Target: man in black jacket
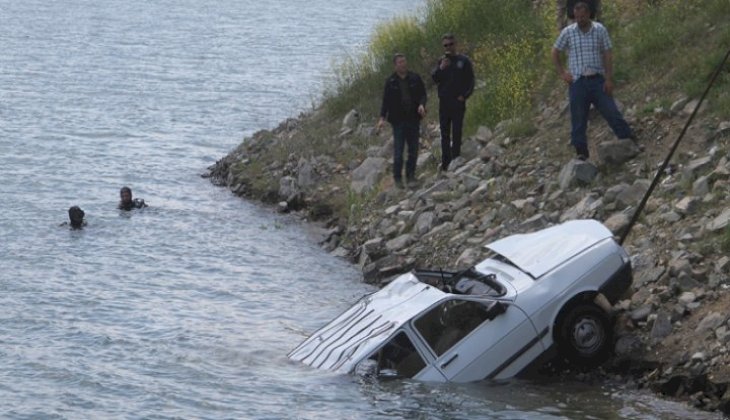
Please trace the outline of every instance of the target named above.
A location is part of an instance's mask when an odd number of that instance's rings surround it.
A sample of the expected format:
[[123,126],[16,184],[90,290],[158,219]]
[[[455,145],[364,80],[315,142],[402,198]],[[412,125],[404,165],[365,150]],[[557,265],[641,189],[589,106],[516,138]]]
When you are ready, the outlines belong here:
[[426,113],[425,107],[427,96],[424,83],[419,75],[408,70],[406,57],[402,54],[396,54],[393,59],[395,72],[386,80],[380,114],[376,129],[380,131],[386,119],[393,127],[394,145],[393,175],[396,186],[402,187],[403,151],[407,144],[408,154],[405,171],[409,187],[415,183],[415,172],[417,160],[420,126],[420,120]]
[[445,53],[432,72],[432,79],[438,85],[439,105],[439,116],[441,135],[442,159],[442,170],[447,170],[451,161],[460,155],[463,121],[466,108],[465,103],[474,90],[474,76],[472,64],[466,56],[457,53],[456,40],[452,34],[445,34],[442,38],[442,43]]

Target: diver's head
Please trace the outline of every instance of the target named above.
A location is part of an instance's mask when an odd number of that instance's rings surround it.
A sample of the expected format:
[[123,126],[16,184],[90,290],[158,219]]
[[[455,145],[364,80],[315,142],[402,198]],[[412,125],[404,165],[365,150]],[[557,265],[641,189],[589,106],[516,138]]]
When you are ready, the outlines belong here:
[[70,225],[75,228],[80,228],[83,224],[83,220],[85,213],[80,207],[76,206],[71,206],[68,211],[70,221]]
[[132,200],[132,192],[130,188],[126,186],[125,186],[120,189],[120,199],[122,203],[130,203]]

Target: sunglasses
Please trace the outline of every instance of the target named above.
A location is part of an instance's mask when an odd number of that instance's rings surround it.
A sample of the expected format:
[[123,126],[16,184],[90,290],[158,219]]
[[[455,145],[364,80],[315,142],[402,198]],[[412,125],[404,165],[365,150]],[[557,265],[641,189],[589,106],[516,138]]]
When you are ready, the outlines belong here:
[[453,46],[455,44],[453,42],[449,43],[443,44],[443,47],[446,48]]

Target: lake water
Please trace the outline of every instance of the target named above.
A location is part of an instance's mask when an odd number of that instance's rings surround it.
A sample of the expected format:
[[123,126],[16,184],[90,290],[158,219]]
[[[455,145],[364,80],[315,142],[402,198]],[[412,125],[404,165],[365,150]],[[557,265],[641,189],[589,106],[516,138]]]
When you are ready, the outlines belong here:
[[[369,290],[354,267],[325,253],[315,244],[306,226],[216,188],[198,175],[255,130],[269,127],[312,106],[323,88],[333,59],[361,49],[375,23],[414,8],[414,0],[271,0],[267,2],[224,0],[132,0],[121,2],[102,0],[0,0],[0,308],[0,418],[349,418],[706,418],[682,406],[605,384],[513,382],[505,384],[438,385],[409,382],[367,383],[351,377],[316,371],[288,361],[284,355],[311,332]],[[152,207],[128,215],[115,210],[120,186],[128,185]],[[60,227],[71,204],[84,208],[89,225],[82,232]]]

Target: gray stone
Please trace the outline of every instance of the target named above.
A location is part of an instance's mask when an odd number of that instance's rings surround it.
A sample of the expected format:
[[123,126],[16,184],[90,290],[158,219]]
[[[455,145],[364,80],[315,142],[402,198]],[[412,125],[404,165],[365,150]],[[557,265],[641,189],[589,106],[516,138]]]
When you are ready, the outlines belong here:
[[726,256],[723,256],[715,263],[715,267],[716,271],[720,273],[724,273],[728,271],[729,268],[730,270],[730,257]]
[[689,97],[682,97],[676,101],[671,105],[670,110],[672,113],[676,113],[681,112],[689,101]]
[[618,139],[599,143],[597,150],[599,159],[609,165],[619,165],[632,159],[640,153],[640,149],[632,139]]
[[603,201],[597,193],[590,193],[574,206],[565,211],[560,218],[561,222],[583,218],[589,218],[593,216],[598,208],[599,208],[603,205]]
[[672,330],[672,325],[670,317],[666,312],[659,312],[655,320],[650,333],[651,338],[655,340],[660,340],[666,337],[671,334]]
[[520,224],[520,229],[523,231],[531,231],[541,229],[545,227],[549,224],[549,221],[545,215],[541,213],[539,213],[524,221],[524,222]]
[[642,179],[634,181],[634,184],[619,193],[616,198],[617,207],[622,208],[638,205],[651,184],[651,181]]
[[311,163],[307,160],[303,158],[299,160],[297,170],[297,182],[300,188],[305,189],[309,189],[316,185],[317,181],[315,175],[314,169]]
[[616,198],[624,191],[631,187],[625,183],[621,183],[621,184],[613,186],[607,189],[603,196],[603,198],[606,203],[610,203],[616,200]]
[[445,232],[447,233],[453,231],[456,227],[456,225],[452,222],[445,222],[435,227],[424,236],[432,236]]
[[[685,115],[691,115],[699,103],[699,99],[688,101],[682,109],[681,113]],[[698,113],[702,113],[706,108],[707,103],[705,101],[700,108],[698,112]]]
[[682,171],[683,175],[686,179],[693,180],[697,178],[699,173],[703,173],[709,171],[712,164],[712,156],[706,156],[706,157],[695,159],[691,161],[684,167]]
[[471,193],[473,191],[478,188],[482,180],[474,175],[464,174],[460,176],[463,184],[467,193]]
[[683,217],[678,213],[674,211],[669,211],[665,213],[664,213],[659,216],[659,218],[667,222],[672,223],[680,221]]
[[427,212],[421,213],[418,217],[414,228],[415,232],[419,235],[423,235],[429,232],[432,228],[435,221],[435,216],[434,212],[429,211]]
[[683,271],[678,274],[677,279],[677,283],[681,291],[690,291],[696,288],[701,287],[701,284],[697,281],[686,271]]
[[279,197],[289,202],[295,197],[300,194],[300,190],[298,185],[297,180],[290,176],[286,176],[281,178],[280,177],[279,186],[279,192],[278,190]]
[[730,208],[727,208],[719,215],[715,218],[707,225],[707,229],[713,232],[725,229],[730,223]]
[[479,158],[484,161],[488,161],[494,158],[498,158],[504,154],[504,149],[499,145],[493,142],[491,142],[484,147],[483,147],[479,153]]
[[347,128],[352,129],[356,128],[359,122],[360,116],[357,110],[353,109],[347,113],[343,119],[342,124],[342,129]]
[[396,252],[401,250],[407,247],[411,243],[412,239],[412,235],[408,234],[403,234],[387,242],[385,246],[389,252]]
[[641,322],[646,321],[648,317],[651,313],[652,309],[651,305],[645,305],[636,309],[631,312],[630,317],[633,322]]
[[368,240],[362,246],[362,251],[373,258],[373,259],[377,259],[385,255],[383,244],[384,246],[384,240],[382,237],[379,237]]
[[492,138],[493,134],[491,130],[488,127],[484,126],[479,126],[475,135],[475,139],[481,143],[485,144],[489,142]]
[[583,161],[576,159],[571,159],[562,169],[559,175],[559,180],[560,188],[564,190],[569,188],[574,185],[589,184],[595,179],[598,173],[598,169],[591,163],[587,161]]
[[679,303],[683,304],[686,308],[689,304],[695,302],[696,298],[695,294],[691,292],[683,292],[678,299]]
[[702,197],[706,195],[710,192],[709,181],[709,176],[702,176],[698,178],[693,184],[692,189],[692,194],[697,197]]
[[480,249],[470,248],[466,248],[456,260],[456,267],[461,268],[466,268],[471,266],[475,264],[481,260],[482,256],[482,252]]
[[617,357],[624,360],[637,360],[643,355],[645,347],[640,337],[632,334],[628,334],[620,337],[616,342],[615,349],[616,358]]
[[700,332],[713,331],[725,323],[727,319],[728,319],[726,315],[716,312],[710,312],[698,325],[695,332]]
[[682,215],[689,215],[694,214],[699,206],[699,200],[695,197],[684,197],[674,206],[678,213]]
[[727,326],[723,325],[724,326],[721,326],[715,330],[715,335],[719,342],[723,344],[727,344],[730,340],[730,330]]
[[641,271],[636,278],[634,286],[638,288],[643,286],[649,283],[654,283],[659,280],[666,270],[665,267],[657,266],[650,269]]
[[624,231],[628,226],[630,222],[630,219],[628,215],[624,213],[614,213],[603,223],[614,235],[618,235],[623,234]]
[[368,157],[361,163],[359,167],[352,172],[352,177],[351,186],[352,190],[358,194],[372,190],[381,174],[384,172],[387,163],[385,159],[377,157]]

